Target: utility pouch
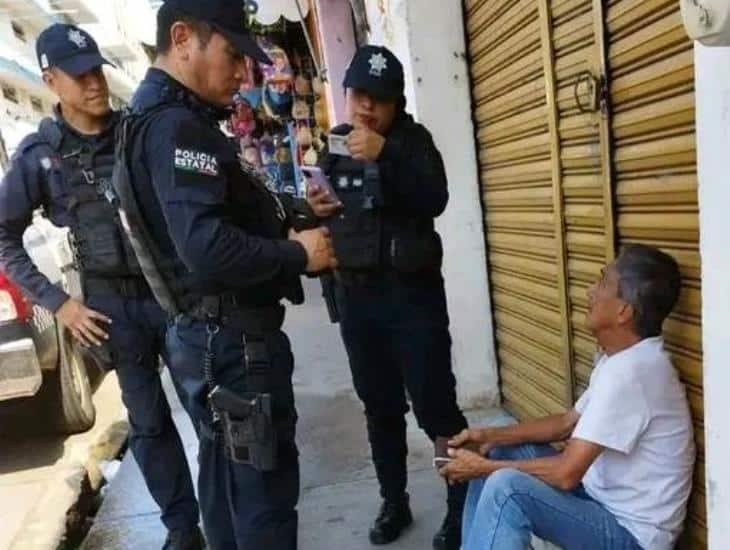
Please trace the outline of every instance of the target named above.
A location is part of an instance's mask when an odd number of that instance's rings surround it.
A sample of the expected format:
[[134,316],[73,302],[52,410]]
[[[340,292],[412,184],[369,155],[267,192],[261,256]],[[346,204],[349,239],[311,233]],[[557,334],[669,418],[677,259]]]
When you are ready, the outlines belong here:
[[443,256],[443,250],[440,236],[434,231],[421,232],[413,228],[408,228],[407,230],[401,229],[395,233],[390,243],[389,255],[391,264],[394,270],[401,273],[415,273],[437,269],[441,267]]

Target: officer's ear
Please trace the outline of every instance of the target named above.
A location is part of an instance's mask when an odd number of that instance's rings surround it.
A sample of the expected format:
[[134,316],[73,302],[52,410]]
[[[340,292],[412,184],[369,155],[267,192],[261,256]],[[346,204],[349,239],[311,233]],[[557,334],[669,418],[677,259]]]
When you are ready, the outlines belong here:
[[188,23],[184,21],[177,21],[170,27],[171,47],[182,59],[186,60],[189,59],[191,46],[195,32],[192,26]]

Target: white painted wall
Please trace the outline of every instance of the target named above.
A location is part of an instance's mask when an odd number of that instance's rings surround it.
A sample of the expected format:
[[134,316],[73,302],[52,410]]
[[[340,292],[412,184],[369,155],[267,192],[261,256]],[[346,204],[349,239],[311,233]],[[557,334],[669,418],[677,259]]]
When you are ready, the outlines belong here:
[[468,407],[481,404],[497,404],[499,397],[498,384],[479,186],[468,72],[466,61],[462,10],[456,3],[416,0],[367,0],[366,4],[371,31],[371,43],[387,45],[402,60],[406,70],[408,110],[431,131],[444,159],[449,180],[451,200],[446,212],[438,221],[438,228],[444,240],[446,253],[444,271],[447,289],[453,342],[453,360],[461,405]]
[[707,48],[697,44],[695,50],[700,222],[702,269],[705,425],[706,457],[706,483],[709,530],[709,545],[711,550],[725,550],[730,540],[730,409],[727,404],[730,392],[730,245],[727,241],[730,230],[730,189],[728,155],[730,148],[730,48]]

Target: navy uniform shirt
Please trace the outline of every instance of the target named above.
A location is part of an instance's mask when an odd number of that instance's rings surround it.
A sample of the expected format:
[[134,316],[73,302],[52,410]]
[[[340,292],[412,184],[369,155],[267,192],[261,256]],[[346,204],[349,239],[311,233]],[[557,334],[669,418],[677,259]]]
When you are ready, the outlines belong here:
[[42,207],[45,215],[58,227],[72,227],[74,220],[69,210],[69,174],[64,173],[61,150],[74,149],[85,143],[102,154],[113,154],[113,132],[119,117],[115,112],[110,117],[108,126],[101,134],[93,136],[82,135],[68,125],[57,110],[55,120],[45,119],[37,132],[29,135],[21,142],[12,160],[10,169],[0,184],[0,269],[27,293],[33,302],[55,313],[69,297],[64,291],[52,283],[38,270],[23,246],[23,234],[32,221],[34,211]]
[[198,98],[162,70],[151,68],[131,102],[132,111],[139,113],[165,102],[165,107],[154,111],[143,131],[134,136],[130,157],[132,182],[144,221],[163,255],[171,260],[184,285],[194,293],[207,294],[248,289],[285,277],[297,276],[306,270],[307,256],[303,246],[281,235],[274,237],[246,230],[250,220],[240,219],[247,215],[257,215],[249,208],[239,219],[230,207],[237,178],[243,177],[236,149],[219,128],[221,112]]

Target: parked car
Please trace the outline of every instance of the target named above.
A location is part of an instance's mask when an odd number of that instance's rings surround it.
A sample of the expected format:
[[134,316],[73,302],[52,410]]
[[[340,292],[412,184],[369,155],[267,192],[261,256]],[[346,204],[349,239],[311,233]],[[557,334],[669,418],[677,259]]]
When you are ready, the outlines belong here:
[[[51,312],[31,302],[16,285],[0,272],[0,431],[54,430],[64,433],[75,433],[87,430],[93,426],[95,419],[95,408],[92,400],[93,388],[101,380],[101,369],[83,355],[68,331],[61,326]],[[58,229],[43,218],[37,216],[23,238],[26,248],[40,270],[53,282],[60,285],[72,296],[80,296],[80,283],[68,243],[67,230]]]

